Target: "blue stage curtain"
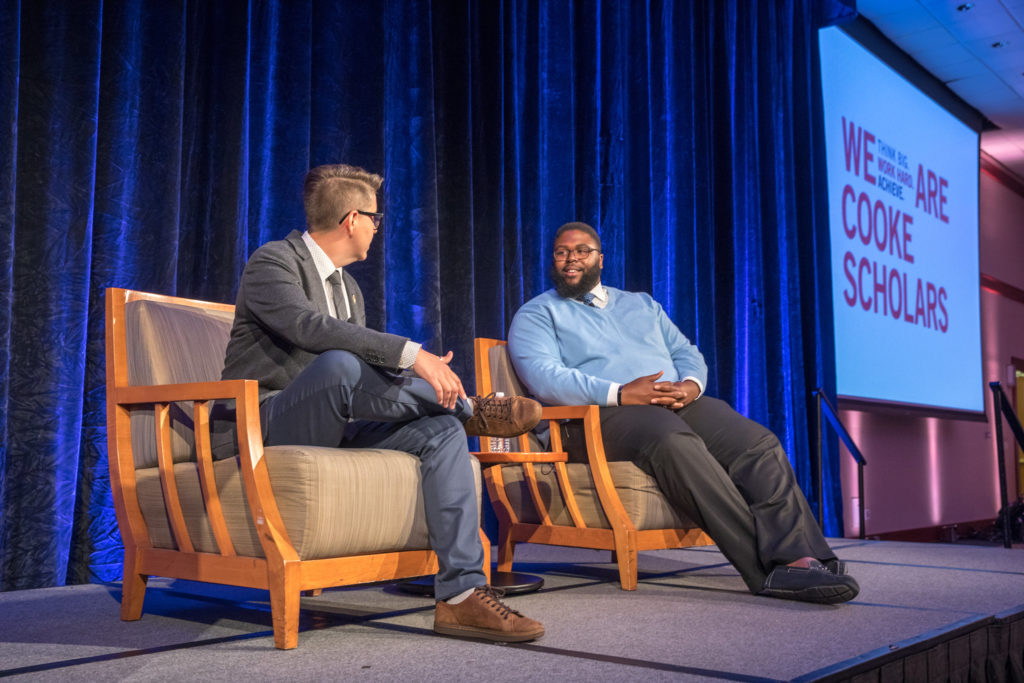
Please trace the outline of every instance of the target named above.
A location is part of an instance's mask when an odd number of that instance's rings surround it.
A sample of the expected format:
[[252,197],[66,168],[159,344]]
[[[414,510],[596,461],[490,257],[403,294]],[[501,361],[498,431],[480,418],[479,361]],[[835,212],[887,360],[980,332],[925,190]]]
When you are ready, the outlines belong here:
[[[384,174],[385,225],[366,262],[351,266],[366,294],[369,324],[418,339],[434,352],[456,351],[455,370],[471,385],[473,336],[503,337],[518,305],[547,288],[551,237],[561,222],[583,219],[599,229],[604,243],[607,285],[650,291],[704,353],[712,370],[708,390],[779,433],[807,495],[812,496],[811,389],[834,387],[816,26],[852,13],[847,2],[724,0],[677,2],[596,0],[216,2],[6,0],[0,3],[0,487],[0,590],[120,578],[120,545],[107,479],[103,347],[103,290],[115,286],[231,302],[245,259],[260,244],[303,227],[300,182],[309,166],[342,160]],[[826,532],[841,534],[837,450],[830,445],[824,460]]]

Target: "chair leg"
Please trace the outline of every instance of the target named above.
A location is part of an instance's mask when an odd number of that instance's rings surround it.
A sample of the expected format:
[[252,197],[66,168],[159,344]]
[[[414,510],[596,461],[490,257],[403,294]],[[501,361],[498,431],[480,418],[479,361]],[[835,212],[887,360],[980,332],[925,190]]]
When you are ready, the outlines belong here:
[[136,573],[137,557],[133,551],[126,551],[124,559],[121,607],[121,620],[126,621],[133,621],[141,618],[148,575]]
[[491,557],[491,545],[489,539],[482,528],[479,531],[479,535],[483,551],[484,560],[483,563],[482,570],[485,575],[488,585],[491,581],[492,564]]
[[298,639],[299,612],[301,593],[300,588],[300,568],[298,563],[286,563],[282,565],[268,566],[269,576],[269,587],[275,647],[279,649],[292,649],[297,647]]
[[613,553],[618,563],[620,582],[622,590],[636,590],[638,581],[637,552],[637,544],[635,534],[627,533],[615,534],[615,549]]
[[512,572],[515,543],[512,539],[510,526],[499,522],[498,545],[498,557],[497,570],[500,572]]

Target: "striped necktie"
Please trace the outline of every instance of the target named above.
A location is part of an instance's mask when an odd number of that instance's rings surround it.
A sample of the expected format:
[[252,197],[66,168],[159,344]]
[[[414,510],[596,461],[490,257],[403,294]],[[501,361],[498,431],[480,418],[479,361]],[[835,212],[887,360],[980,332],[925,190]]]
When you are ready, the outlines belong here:
[[587,293],[580,295],[577,299],[585,304],[589,306],[595,306],[594,301],[597,297],[591,292],[587,292]]

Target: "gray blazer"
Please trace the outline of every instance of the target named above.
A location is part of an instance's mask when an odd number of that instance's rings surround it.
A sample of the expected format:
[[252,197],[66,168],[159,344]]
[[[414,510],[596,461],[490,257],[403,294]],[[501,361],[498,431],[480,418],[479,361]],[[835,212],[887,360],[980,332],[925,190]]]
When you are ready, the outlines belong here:
[[267,242],[254,252],[245,266],[238,291],[234,320],[226,353],[222,379],[255,379],[259,381],[260,401],[284,388],[323,351],[337,349],[350,351],[370,364],[397,370],[407,338],[366,328],[364,300],[359,286],[348,272],[342,271],[350,302],[353,322],[339,320],[329,315],[324,289],[310,253],[299,231],[294,231],[283,240]]

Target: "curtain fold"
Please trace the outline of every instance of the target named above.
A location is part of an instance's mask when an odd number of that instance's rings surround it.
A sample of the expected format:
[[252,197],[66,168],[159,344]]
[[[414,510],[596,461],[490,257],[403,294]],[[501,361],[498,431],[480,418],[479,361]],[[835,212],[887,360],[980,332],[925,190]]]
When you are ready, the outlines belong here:
[[[15,506],[6,504],[7,499],[15,495],[13,486],[9,485],[10,454],[9,439],[11,431],[9,427],[10,401],[11,339],[13,306],[14,218],[15,214],[17,138],[17,114],[19,102],[21,14],[19,4],[0,2],[0,62],[11,67],[0,69],[0,168],[0,558],[6,557],[8,538],[2,519]],[[0,577],[5,574],[0,562]],[[5,586],[1,577],[0,590]]]
[[[115,286],[232,302],[244,262],[258,245],[304,227],[300,181],[310,165],[343,161],[383,174],[385,224],[366,261],[350,267],[365,292],[369,325],[412,337],[436,353],[455,352],[454,368],[471,389],[473,336],[504,337],[516,308],[548,287],[551,235],[565,221],[584,220],[601,231],[607,285],[650,291],[705,355],[711,368],[708,390],[778,433],[814,506],[813,388],[834,389],[816,32],[818,25],[853,12],[842,2],[732,0],[616,2],[612,0],[419,0],[268,2],[8,2],[0,5],[0,373],[0,590],[120,578],[120,546],[107,478],[103,341],[103,290]],[[841,534],[837,448],[827,439],[823,466],[826,533]]]

